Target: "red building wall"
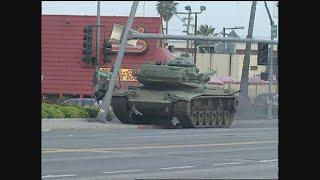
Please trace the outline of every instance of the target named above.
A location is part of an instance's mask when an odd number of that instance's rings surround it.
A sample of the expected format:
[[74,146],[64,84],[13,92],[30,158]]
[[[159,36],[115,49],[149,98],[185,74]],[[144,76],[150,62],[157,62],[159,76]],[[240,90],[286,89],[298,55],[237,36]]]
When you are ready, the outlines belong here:
[[[42,94],[64,94],[87,95],[91,95],[92,91],[92,75],[94,68],[92,65],[88,65],[82,61],[82,45],[83,27],[87,24],[96,24],[96,16],[79,16],[57,15],[42,15],[41,30],[41,61],[42,81],[41,86],[42,90]],[[163,60],[167,60],[172,57],[166,48],[159,48],[160,41],[153,39],[151,40],[143,40],[147,42],[148,49],[145,54],[125,54],[122,63],[121,68],[139,68],[142,63],[148,60],[152,60],[160,58]],[[149,33],[162,33],[162,23],[160,17],[136,17],[133,23],[133,29],[140,27],[144,27],[144,32]],[[126,25],[127,17],[101,16],[101,25],[105,26],[105,28],[101,28],[101,34],[105,37],[100,39],[101,48],[104,38],[109,39],[114,24]],[[95,31],[94,29],[93,38],[93,56],[95,56]],[[121,82],[122,87],[125,87],[133,82]],[[115,59],[116,54],[112,58],[112,65]],[[107,67],[105,64],[101,67]]]

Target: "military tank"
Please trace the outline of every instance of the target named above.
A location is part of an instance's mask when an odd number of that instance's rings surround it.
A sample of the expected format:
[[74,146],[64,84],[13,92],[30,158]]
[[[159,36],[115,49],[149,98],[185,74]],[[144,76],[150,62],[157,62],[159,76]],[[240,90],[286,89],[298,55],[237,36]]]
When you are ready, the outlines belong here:
[[236,95],[238,91],[210,86],[206,83],[210,80],[210,76],[216,73],[212,70],[204,73],[199,73],[199,69],[197,69],[191,58],[176,58],[171,60],[166,63],[156,62],[150,62],[142,64],[139,72],[135,76],[142,85],[129,86],[128,90],[114,93],[112,99],[112,107],[115,114],[122,123],[131,124],[148,124],[159,125],[167,127],[192,128],[211,128],[228,127],[232,124],[234,115],[238,104],[238,100]]

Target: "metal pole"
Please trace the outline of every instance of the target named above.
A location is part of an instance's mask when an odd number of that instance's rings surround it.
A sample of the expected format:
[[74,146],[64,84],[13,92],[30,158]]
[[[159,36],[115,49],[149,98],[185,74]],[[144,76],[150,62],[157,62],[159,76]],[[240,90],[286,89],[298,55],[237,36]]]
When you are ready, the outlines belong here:
[[113,68],[111,79],[110,79],[107,92],[104,98],[104,100],[102,106],[103,107],[105,108],[104,111],[100,111],[98,118],[99,120],[105,122],[107,117],[107,112],[110,112],[111,108],[111,104],[112,94],[114,89],[115,81],[119,71],[122,60],[126,46],[128,38],[127,38],[129,30],[130,30],[132,25],[137,8],[139,1],[133,1],[133,3],[131,9],[130,14],[128,18],[126,26],[125,26],[120,45],[115,62]]
[[[269,85],[268,83],[269,89],[269,96],[268,113],[268,120],[271,120],[272,118],[272,108],[273,104],[272,91],[273,71],[273,46],[272,43],[269,52],[270,57],[269,58]],[[271,34],[271,40],[273,40],[273,37],[272,28],[274,24],[274,20],[273,22],[271,15],[267,6],[267,4],[265,0],[264,3],[270,20]]]
[[228,38],[216,37],[203,36],[185,35],[175,35],[165,34],[145,33],[139,33],[133,32],[131,31],[128,37],[128,39],[170,39],[189,40],[202,40],[209,41],[236,42],[242,42],[261,43],[274,44],[278,44],[278,41],[276,40],[254,39],[250,37],[244,39],[234,38],[226,37]]
[[[187,35],[189,35],[189,31],[190,21],[191,11],[189,11],[188,18],[187,31]],[[189,51],[189,40],[187,40],[187,54]]]
[[[98,1],[97,4],[97,25],[96,42],[96,57],[95,72],[96,72],[94,77],[96,81],[94,82],[99,82],[97,81],[99,77],[97,77],[97,73],[99,72],[100,68],[99,64],[100,56],[100,1]],[[95,84],[94,91],[97,91],[99,86],[98,84],[99,83]]]
[[[273,45],[271,44],[270,54],[270,58],[269,62],[270,60],[269,67],[270,65],[269,72],[269,98],[268,115],[268,119],[271,120],[272,118],[272,110],[273,102],[272,93],[272,89],[273,73]],[[273,39],[272,36],[271,39]]]
[[98,1],[97,4],[97,25],[96,42],[96,57],[95,68],[95,72],[93,76],[93,82],[92,91],[90,107],[91,107],[92,103],[93,96],[95,91],[98,91],[99,85],[97,82],[99,81],[98,73],[100,69],[99,63],[100,47],[99,49],[100,35],[100,1]]
[[232,60],[232,54],[230,52],[229,57],[229,76],[231,76],[231,72]]
[[143,17],[145,17],[145,9],[146,11],[145,6],[145,2],[144,0],[143,7]]
[[[197,42],[198,41],[194,40],[194,62],[196,65],[196,61],[197,47]],[[195,30],[194,34],[196,37],[197,33],[197,13],[195,13]]]
[[[223,37],[225,37],[226,33],[225,32],[226,28],[224,26],[223,29]],[[224,42],[225,51],[227,54],[227,47],[226,42]]]

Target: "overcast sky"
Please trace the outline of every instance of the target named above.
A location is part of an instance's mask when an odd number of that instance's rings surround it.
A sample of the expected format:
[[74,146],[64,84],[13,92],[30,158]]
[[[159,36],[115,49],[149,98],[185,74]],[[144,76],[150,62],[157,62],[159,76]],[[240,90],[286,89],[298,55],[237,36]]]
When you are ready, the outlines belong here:
[[[244,38],[247,34],[247,30],[249,22],[250,10],[252,1],[176,1],[179,3],[177,7],[177,12],[187,12],[184,8],[187,4],[191,6],[192,11],[200,11],[200,5],[206,6],[206,10],[202,14],[198,15],[198,27],[202,24],[207,24],[216,28],[215,33],[221,32],[224,27],[244,26],[245,30],[236,30],[237,34]],[[97,1],[42,1],[42,14],[76,15],[97,15]],[[253,36],[257,38],[270,38],[270,23],[266,9],[263,1],[258,1],[256,11]],[[130,12],[132,1],[101,1],[101,16],[128,16]],[[148,16],[150,17],[159,16],[156,9],[156,5],[157,1],[140,1],[138,7],[136,14],[137,17]],[[173,16],[169,23],[168,34],[185,34],[181,32],[186,29],[186,28],[178,17]],[[269,10],[276,25],[278,25],[278,9],[275,5],[276,1],[267,1]],[[179,15],[181,18],[186,17],[183,15]],[[194,20],[190,23],[194,25]]]

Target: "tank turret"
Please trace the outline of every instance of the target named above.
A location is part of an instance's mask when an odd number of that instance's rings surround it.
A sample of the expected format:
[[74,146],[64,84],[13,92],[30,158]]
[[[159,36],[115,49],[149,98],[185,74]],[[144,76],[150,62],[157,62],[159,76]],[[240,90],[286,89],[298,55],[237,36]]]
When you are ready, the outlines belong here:
[[203,73],[199,73],[199,69],[195,65],[191,58],[179,57],[168,61],[165,65],[158,62],[154,62],[148,63],[141,65],[140,71],[137,75],[137,80],[141,83],[145,85],[165,86],[172,85],[170,86],[189,85],[209,82],[211,75],[215,74],[215,71],[211,70],[207,72]]

